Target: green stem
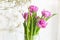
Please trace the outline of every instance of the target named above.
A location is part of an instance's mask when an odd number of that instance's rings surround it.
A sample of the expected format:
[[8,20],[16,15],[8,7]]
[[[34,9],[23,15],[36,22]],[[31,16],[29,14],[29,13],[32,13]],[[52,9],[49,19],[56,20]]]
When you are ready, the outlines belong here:
[[29,37],[28,30],[28,26],[27,28],[27,40],[29,40],[29,38],[28,35]]
[[25,39],[25,40],[29,40],[28,37],[28,28],[26,24],[26,22],[24,22],[24,29],[25,33],[24,31],[25,37],[24,35]]
[[33,15],[31,18],[32,22],[31,20],[31,29],[29,30],[31,30],[30,34],[31,32],[30,36],[30,40],[33,40]]
[[35,26],[34,35],[36,34],[37,26]]
[[33,34],[33,18],[32,16],[32,20],[31,31],[31,38]]
[[30,29],[29,31],[30,23],[30,13],[29,16],[27,23],[27,40],[29,40],[29,33]]
[[34,13],[33,16],[33,20],[34,28],[33,35],[35,35],[36,31],[36,27],[37,29],[36,25],[37,21],[35,17],[36,17],[36,13]]

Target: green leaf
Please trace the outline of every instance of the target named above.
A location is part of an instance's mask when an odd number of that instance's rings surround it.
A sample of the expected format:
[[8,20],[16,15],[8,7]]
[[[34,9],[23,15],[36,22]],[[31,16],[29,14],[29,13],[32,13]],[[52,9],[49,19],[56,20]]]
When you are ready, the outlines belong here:
[[46,21],[50,19],[52,17],[56,15],[57,14],[51,14],[53,15],[47,18],[46,17]]
[[57,15],[55,14],[51,15],[53,16]]
[[37,35],[39,33],[40,29],[37,25],[36,28],[36,30],[34,35]]
[[24,24],[24,28],[26,28],[26,22],[24,20],[23,26]]
[[38,34],[40,30],[41,29],[37,26],[36,34]]

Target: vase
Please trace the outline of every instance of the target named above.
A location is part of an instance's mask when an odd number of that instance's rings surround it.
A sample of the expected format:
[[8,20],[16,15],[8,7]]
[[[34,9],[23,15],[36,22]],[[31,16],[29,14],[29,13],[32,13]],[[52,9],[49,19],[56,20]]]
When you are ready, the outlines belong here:
[[40,40],[40,38],[39,34],[34,36],[29,35],[31,36],[27,36],[27,34],[25,34],[24,39],[25,40]]
[[30,33],[27,33],[27,30],[23,30],[25,31],[24,34],[24,40],[40,40],[40,30],[39,33],[35,35],[31,35]]
[[33,36],[29,35],[31,36],[27,36],[27,34],[25,34],[24,39],[25,40],[34,40]]

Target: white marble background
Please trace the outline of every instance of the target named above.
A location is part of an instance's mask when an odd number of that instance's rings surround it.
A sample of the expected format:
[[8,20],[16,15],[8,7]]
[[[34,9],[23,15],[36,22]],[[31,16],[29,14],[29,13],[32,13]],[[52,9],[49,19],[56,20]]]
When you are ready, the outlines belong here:
[[[22,14],[25,11],[27,12],[27,8],[29,5],[35,5],[39,7],[38,15],[41,15],[40,11],[41,12],[41,10],[46,9],[46,10],[50,10],[52,12],[52,15],[53,13],[56,13],[57,15],[51,18],[48,22],[49,22],[48,26],[45,29],[41,29],[41,30],[36,40],[57,40],[57,32],[59,32],[57,30],[58,29],[58,0],[32,0],[32,2],[30,3],[29,2],[24,5],[22,4],[22,6],[20,7],[20,6],[16,6],[16,7],[14,7],[15,4],[14,3],[2,2],[2,3],[0,3],[0,40],[24,40],[24,28],[23,28],[23,24],[22,23],[23,23],[23,21],[24,20],[22,16]],[[23,11],[20,11],[20,10],[23,10]],[[21,8],[21,7],[23,7]]]

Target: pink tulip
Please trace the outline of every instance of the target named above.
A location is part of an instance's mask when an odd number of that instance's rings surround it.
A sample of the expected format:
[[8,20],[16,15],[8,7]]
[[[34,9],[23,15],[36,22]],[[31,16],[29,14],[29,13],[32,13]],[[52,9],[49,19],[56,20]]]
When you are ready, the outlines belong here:
[[23,15],[24,19],[27,20],[28,18],[28,13],[25,12]]
[[46,21],[44,19],[40,19],[37,24],[39,26],[37,27],[44,28],[48,25],[47,24]]
[[43,14],[41,15],[47,18],[51,16],[51,12],[44,10],[41,12]]
[[38,11],[38,7],[37,7],[33,5],[32,4],[29,8],[29,10],[32,14],[32,12],[37,12]]

